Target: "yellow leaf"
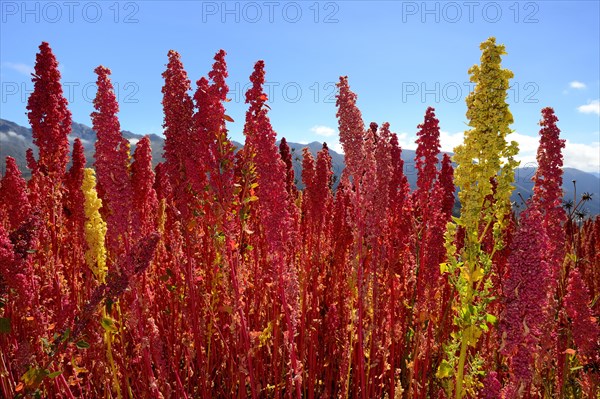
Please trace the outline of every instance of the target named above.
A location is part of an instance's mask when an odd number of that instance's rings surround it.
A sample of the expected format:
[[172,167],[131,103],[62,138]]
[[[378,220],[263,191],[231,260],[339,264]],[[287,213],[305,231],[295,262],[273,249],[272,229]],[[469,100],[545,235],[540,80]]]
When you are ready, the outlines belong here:
[[452,375],[453,369],[451,365],[445,360],[443,360],[439,366],[437,371],[436,373],[436,377],[441,379],[442,378],[446,378]]
[[440,273],[443,274],[447,272],[448,272],[448,264],[446,263],[440,263]]
[[21,377],[21,381],[23,381],[24,385],[31,389],[36,389],[39,385],[48,374],[46,370],[38,368],[32,367]]
[[478,327],[474,325],[470,325],[472,326],[467,327],[464,332],[466,341],[469,346],[475,347],[482,332],[482,330]]
[[482,278],[484,274],[484,270],[481,268],[476,268],[471,275],[471,277],[470,281],[473,282],[477,282],[482,279]]

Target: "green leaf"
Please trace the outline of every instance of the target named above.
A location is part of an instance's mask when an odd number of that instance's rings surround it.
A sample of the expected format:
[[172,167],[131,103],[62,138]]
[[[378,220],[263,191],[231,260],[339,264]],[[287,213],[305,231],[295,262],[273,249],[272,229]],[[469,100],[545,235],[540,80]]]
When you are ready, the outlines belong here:
[[8,318],[3,318],[5,317],[1,318],[0,319],[0,333],[4,333],[7,334],[11,332],[11,320]]
[[62,335],[61,340],[61,342],[63,342],[67,341],[70,336],[71,331],[70,328],[67,328]]
[[82,349],[86,349],[90,347],[90,344],[83,340],[79,340],[76,344],[77,348]]
[[497,317],[493,315],[488,313],[485,317],[486,317],[486,322],[493,324],[495,324],[497,320]]
[[104,329],[108,332],[114,333],[118,331],[114,323],[114,320],[108,317],[103,317],[101,321],[101,324]]
[[53,378],[54,378],[60,375],[61,373],[62,375],[62,371],[56,371],[51,373],[50,374],[48,370],[45,371],[49,373],[48,374],[47,377],[52,379]]

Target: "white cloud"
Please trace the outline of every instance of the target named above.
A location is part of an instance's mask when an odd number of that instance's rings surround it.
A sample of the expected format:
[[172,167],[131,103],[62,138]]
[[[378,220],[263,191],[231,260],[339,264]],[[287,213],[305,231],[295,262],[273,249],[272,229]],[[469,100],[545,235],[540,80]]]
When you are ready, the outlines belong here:
[[35,72],[33,67],[26,64],[21,63],[3,62],[1,67],[7,67],[5,68],[11,69],[19,73],[28,76]]
[[401,149],[409,149],[413,150],[416,149],[415,139],[416,139],[414,135],[409,135],[409,134],[405,132],[400,132],[402,133],[396,133],[398,141],[398,143]]
[[[599,173],[600,169],[600,142],[595,142],[588,144],[577,143],[567,140],[566,146],[563,150],[564,166],[578,169],[583,171]],[[537,167],[536,155],[539,144],[539,137],[514,132],[507,137],[507,141],[516,141],[519,146],[519,152],[515,158],[520,161],[520,167]],[[452,133],[441,131],[440,136],[441,147],[442,151],[453,152],[454,148],[463,143],[463,132]],[[399,142],[403,148],[412,149],[416,148],[414,137],[409,137],[406,133],[398,134]],[[597,132],[594,137],[598,136]]]
[[[440,133],[440,141],[441,151],[448,152],[453,152],[455,147],[462,144],[464,136],[463,132],[452,133],[441,130]],[[416,142],[417,138],[414,134],[409,134],[405,132],[397,133],[397,135],[399,144],[402,149],[416,150],[417,146]]]
[[343,155],[344,154],[342,146],[339,141],[334,141],[330,142],[327,142],[328,148],[338,153]]
[[128,139],[128,140],[131,145],[136,145],[139,141],[140,139],[135,138],[132,138]]
[[569,83],[570,88],[577,89],[584,89],[587,87],[585,83],[577,81],[573,81]]
[[600,100],[592,100],[594,101],[589,101],[588,104],[580,106],[576,109],[580,112],[585,114],[589,114],[593,113],[597,115],[600,115]]
[[[594,142],[590,144],[575,143],[566,139],[566,145],[562,152],[564,167],[574,168],[588,172],[594,172],[598,173],[600,170],[600,142]],[[516,158],[521,162],[519,167],[537,167],[536,155],[539,144],[539,137],[533,137],[515,132],[508,136],[508,140],[513,140],[519,142],[519,153]]]
[[[564,163],[564,167],[575,168],[587,172],[600,172],[600,142],[595,142],[588,144],[577,143],[567,140],[566,146],[563,150]],[[507,136],[507,141],[516,141],[519,146],[519,152],[515,158],[520,161],[520,167],[537,167],[536,155],[539,144],[539,136],[529,136],[518,132],[514,132]],[[452,133],[444,131],[440,131],[440,138],[441,150],[447,152],[453,152],[455,147],[463,143],[464,136],[464,132],[460,132]],[[405,132],[401,133],[397,133],[399,144],[401,148],[414,150],[417,146],[415,142],[416,136]],[[328,141],[329,148],[343,155],[342,147],[339,141]],[[594,136],[598,136],[597,132]]]
[[589,144],[574,143],[567,140],[565,149],[563,150],[564,158],[564,166],[579,169],[588,172],[593,172],[597,173],[600,172],[600,142],[596,142]]
[[440,133],[440,140],[441,150],[447,152],[453,152],[455,147],[462,144],[464,139],[464,132],[451,133],[441,130]]
[[6,132],[0,132],[0,142],[7,142],[17,139],[15,140],[20,140],[24,142],[26,141],[26,138],[12,131],[8,131]]
[[537,167],[536,160],[537,153],[537,149],[539,145],[539,137],[526,135],[516,132],[507,135],[507,142],[516,141],[518,144],[519,152],[515,158],[520,162],[519,167]]
[[321,125],[316,125],[311,128],[310,131],[318,135],[326,137],[330,137],[335,135],[336,134],[336,130],[330,127],[325,126]]
[[[316,125],[309,129],[313,133],[319,136],[331,138],[330,139],[324,140],[327,144],[330,149],[340,154],[344,154],[343,149],[339,141],[337,134],[337,129],[322,125]],[[305,143],[300,142],[301,144]]]

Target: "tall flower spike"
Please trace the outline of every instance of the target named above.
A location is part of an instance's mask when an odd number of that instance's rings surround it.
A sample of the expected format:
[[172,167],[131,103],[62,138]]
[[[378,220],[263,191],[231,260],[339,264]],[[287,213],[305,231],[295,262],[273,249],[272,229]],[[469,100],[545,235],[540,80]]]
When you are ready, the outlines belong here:
[[375,194],[375,170],[374,147],[375,136],[371,129],[366,132],[360,111],[356,105],[357,96],[349,88],[347,77],[341,77],[338,85],[339,91],[336,102],[340,141],[344,150],[347,170],[355,189],[351,199],[353,201],[354,245],[352,257],[356,259],[356,264],[352,266],[356,271],[356,277],[358,289],[357,304],[358,315],[356,325],[358,336],[357,345],[360,349],[356,356],[358,363],[356,370],[357,384],[360,388],[362,399],[367,393],[367,382],[365,376],[364,335],[364,325],[363,321],[365,310],[366,285],[364,284],[365,276],[365,263],[367,257],[365,241],[370,233],[375,233],[374,229],[368,229],[374,225],[369,222],[373,202]]
[[286,140],[284,136],[280,141],[279,149],[280,155],[286,166],[287,177],[286,180],[286,187],[289,195],[294,201],[298,196],[298,192],[297,188],[295,184],[295,179],[291,152]]
[[194,151],[189,151],[193,143],[192,137],[192,130],[194,107],[192,99],[189,93],[191,89],[190,82],[179,55],[176,51],[170,50],[168,54],[169,61],[167,65],[167,69],[162,75],[165,81],[162,91],[163,95],[162,103],[164,114],[164,120],[163,124],[165,139],[164,149],[165,167],[171,186],[177,193],[178,207],[183,212],[187,206],[186,202],[187,197],[184,193],[187,185],[187,175],[194,176],[199,173],[196,169],[186,170],[186,165],[194,159],[187,154],[194,154]]
[[353,184],[357,184],[356,178],[360,178],[360,165],[362,165],[364,156],[364,140],[365,128],[360,111],[356,105],[357,95],[350,90],[348,82],[348,77],[340,77],[340,81],[337,85],[339,89],[339,93],[337,97],[336,104],[338,108],[337,114],[339,129],[340,141],[344,150],[346,166],[354,180]]
[[[204,154],[205,164],[204,173],[208,172],[209,182],[220,203],[229,202],[233,199],[234,159],[234,148],[227,135],[227,129],[225,123],[226,118],[224,104],[228,91],[225,80],[228,75],[225,59],[226,52],[221,50],[215,55],[212,69],[208,74],[212,82],[210,86],[206,78],[202,78],[197,82],[198,86],[194,98],[198,110],[194,116],[194,134],[199,145],[199,155]],[[202,172],[202,167],[197,169]]]
[[[63,271],[71,280],[67,282],[71,288],[71,295],[75,303],[79,291],[75,286],[79,283],[81,274],[81,265],[85,263],[85,198],[82,188],[86,161],[83,144],[79,138],[76,138],[73,144],[72,165],[66,175],[65,180],[66,195],[63,198],[63,210],[66,217],[65,227],[69,233],[70,240],[64,245],[64,251],[61,251],[65,260],[64,263],[65,267]],[[86,281],[84,277],[81,281]]]
[[[540,142],[537,153],[538,168],[533,178],[534,184],[533,202],[542,213],[545,228],[549,237],[550,245],[547,259],[550,265],[553,277],[556,277],[564,258],[564,247],[565,237],[563,225],[566,221],[566,214],[562,204],[562,193],[563,159],[562,150],[565,146],[565,140],[559,139],[560,129],[555,125],[558,120],[552,108],[547,107],[541,110],[543,118],[540,122]],[[553,285],[556,278],[553,278]]]
[[442,160],[442,166],[438,178],[439,185],[443,192],[443,200],[441,210],[443,215],[445,215],[448,219],[452,216],[452,212],[455,201],[455,188],[453,180],[454,176],[454,171],[452,164],[451,157],[445,153]]
[[[545,108],[541,110],[542,115],[539,145],[537,152],[538,169],[532,179],[534,183],[534,194],[530,206],[534,206],[541,212],[542,224],[548,236],[548,250],[544,253],[551,275],[548,290],[550,294],[549,313],[547,320],[546,330],[552,333],[544,335],[542,346],[549,349],[546,353],[546,374],[542,370],[541,375],[553,374],[556,367],[562,368],[565,363],[558,360],[562,355],[560,347],[566,345],[564,334],[559,334],[557,314],[560,312],[562,297],[567,282],[562,272],[565,255],[565,242],[566,238],[564,226],[568,218],[562,204],[562,193],[563,159],[562,150],[565,146],[565,140],[560,139],[560,130],[556,124],[558,120],[552,108]],[[561,370],[556,373],[561,374]]]
[[394,132],[391,136],[390,142],[391,150],[390,148],[392,169],[392,177],[390,181],[390,207],[392,214],[397,215],[405,209],[412,209],[412,202],[409,194],[410,190],[409,182],[404,172],[404,162],[401,156],[402,150],[399,145],[398,138]]
[[[492,257],[496,251],[502,249],[503,232],[509,223],[507,216],[511,210],[510,198],[513,190],[514,171],[518,164],[514,157],[519,150],[516,142],[506,143],[513,119],[506,100],[509,81],[514,73],[501,67],[502,56],[505,52],[505,47],[497,44],[493,37],[481,44],[481,65],[476,65],[469,69],[470,80],[476,84],[474,91],[469,94],[466,100],[470,130],[465,132],[464,143],[455,149],[454,161],[458,164],[455,170],[455,183],[460,190],[461,214],[456,224],[448,224],[446,243],[449,264],[442,267],[457,277],[453,283],[459,300],[458,313],[471,312],[469,317],[454,317],[458,330],[454,337],[454,344],[461,346],[458,357],[449,350],[448,357],[455,367],[455,399],[461,399],[470,387],[464,387],[464,383],[472,384],[474,378],[465,378],[464,370],[477,371],[465,367],[478,341],[482,331],[480,326],[485,322],[487,297],[491,288]],[[480,245],[489,233],[493,233],[493,248],[488,251]],[[454,240],[462,235],[464,230],[464,243],[458,251]],[[457,257],[463,258],[459,264]],[[481,291],[480,286],[487,287]]]
[[68,206],[74,225],[79,228],[83,228],[84,218],[84,197],[81,186],[82,187],[86,162],[84,147],[80,139],[76,138],[73,145],[72,166],[67,174],[65,184],[68,191]]
[[[376,123],[372,122],[370,125],[370,134],[371,139],[365,144],[372,146],[372,164],[371,171],[364,176],[371,174],[374,184],[372,184],[370,190],[372,194],[371,207],[367,216],[367,224],[372,233],[369,238],[372,246],[376,252],[380,251],[381,236],[388,234],[385,231],[387,225],[389,212],[390,192],[393,166],[392,161],[391,133],[388,122],[383,123],[378,132]],[[382,261],[375,260],[374,264]]]
[[158,201],[156,193],[154,189],[155,175],[152,166],[152,155],[149,136],[144,136],[137,144],[131,169],[132,169],[133,211],[136,216],[134,227],[139,236],[144,236],[156,230],[156,217],[158,209]]
[[86,219],[85,226],[85,236],[87,244],[87,249],[85,253],[86,262],[96,278],[100,283],[104,283],[107,274],[106,259],[105,239],[107,227],[99,212],[103,202],[98,197],[96,191],[96,181],[93,169],[87,168],[84,171],[84,176],[82,188],[85,198],[85,215]]
[[6,157],[6,172],[0,183],[0,209],[4,209],[8,218],[11,230],[15,229],[23,223],[29,215],[31,211],[31,207],[27,195],[27,184],[23,178],[14,158]]
[[[302,165],[302,179],[305,189],[302,197],[306,197],[309,192],[312,192],[314,183],[315,175],[315,161],[313,156],[308,147],[304,147],[302,151],[303,151]],[[303,198],[303,201],[307,199]]]
[[416,258],[418,266],[417,293],[418,304],[425,309],[429,308],[429,312],[435,312],[431,305],[423,303],[426,288],[430,293],[429,298],[433,297],[432,291],[437,284],[439,273],[439,264],[442,260],[439,252],[443,250],[443,234],[439,237],[440,229],[443,233],[443,227],[436,222],[445,223],[439,216],[438,212],[442,204],[442,193],[436,190],[438,173],[437,166],[440,149],[439,134],[439,122],[434,113],[434,108],[428,107],[425,114],[424,122],[418,125],[419,130],[417,134],[417,149],[415,155],[415,163],[417,170],[417,187],[413,195],[413,203],[415,207],[415,228],[417,249]]
[[496,200],[492,214],[484,222],[488,222],[490,217],[494,217],[498,220],[493,226],[495,237],[499,238],[506,223],[503,218],[510,213],[511,207],[510,197],[513,191],[514,171],[519,162],[513,159],[519,150],[516,142],[507,143],[506,138],[511,132],[510,125],[514,121],[506,100],[509,81],[514,75],[510,70],[501,68],[501,55],[506,54],[504,45],[497,45],[493,37],[480,45],[482,51],[481,64],[473,66],[469,71],[471,75],[470,80],[476,84],[475,89],[467,98],[469,125],[472,129],[465,132],[464,144],[459,146],[455,150],[454,160],[457,164],[455,175],[456,185],[460,188],[461,210],[461,219],[466,224],[479,223],[481,206],[487,196],[493,193],[493,186],[497,184],[494,196]]
[[297,397],[301,397],[301,366],[298,359],[294,339],[298,315],[298,298],[297,275],[293,264],[288,264],[285,259],[285,252],[290,239],[290,232],[291,220],[288,203],[289,199],[286,187],[286,178],[285,165],[279,155],[276,145],[276,135],[272,128],[267,112],[266,102],[268,97],[263,91],[263,85],[265,81],[264,61],[257,62],[250,78],[252,86],[246,93],[246,103],[250,104],[246,117],[244,132],[249,149],[255,153],[254,161],[256,166],[260,217],[265,231],[265,238],[270,250],[274,255],[275,271],[274,279],[278,282],[278,292],[285,320],[287,330],[284,335],[288,350],[290,365],[290,372],[288,376],[288,384],[290,389],[294,389]]
[[440,151],[440,142],[439,138],[440,134],[439,123],[438,119],[435,117],[434,108],[428,106],[423,123],[418,125],[419,131],[417,134],[417,148],[415,158],[415,164],[418,176],[417,181],[417,188],[413,195],[415,199],[415,204],[419,213],[418,217],[424,217],[428,214],[429,202],[433,190],[437,175],[438,156]]
[[265,105],[267,97],[262,88],[265,80],[264,61],[258,61],[250,78],[253,85],[246,94],[246,101],[250,106],[246,114],[246,121],[244,129],[247,139],[247,143],[256,153],[254,160],[258,177],[260,203],[263,220],[269,220],[266,226],[266,239],[272,247],[278,248],[288,240],[290,218],[286,205],[288,198],[285,182],[285,165],[279,155],[275,144],[276,134],[272,129]]
[[39,149],[39,159],[36,166],[41,170],[56,178],[61,179],[65,173],[68,160],[69,146],[68,135],[71,131],[71,112],[67,109],[68,103],[64,97],[62,87],[60,83],[60,74],[57,61],[48,43],[43,41],[39,48],[40,52],[36,56],[35,72],[33,76],[34,89],[28,100],[27,108],[29,121],[32,129],[33,142]]
[[323,143],[322,149],[318,152],[315,167],[315,190],[316,198],[320,203],[317,221],[320,223],[324,223],[325,212],[329,211],[332,204],[333,198],[331,190],[332,188],[332,179],[333,175],[332,168],[332,159],[327,144]]
[[132,198],[132,194],[129,170],[130,158],[129,143],[121,134],[119,121],[117,117],[118,105],[110,78],[110,69],[99,65],[94,71],[98,75],[97,84],[98,89],[94,102],[95,111],[91,115],[94,129],[97,133],[97,140],[95,144],[96,151],[95,156],[96,160],[95,165],[98,180],[97,191],[103,202],[102,214],[106,217],[108,228],[108,242],[110,251],[115,251],[119,248],[121,240],[129,230],[130,214],[130,205]]
[[541,127],[540,134],[540,144],[538,148],[537,156],[538,168],[532,180],[536,183],[534,190],[534,200],[538,202],[545,202],[552,206],[560,205],[561,194],[563,157],[561,152],[565,147],[565,140],[559,138],[560,134],[560,130],[556,124],[558,120],[552,108],[548,107],[542,109],[542,119],[539,123]]

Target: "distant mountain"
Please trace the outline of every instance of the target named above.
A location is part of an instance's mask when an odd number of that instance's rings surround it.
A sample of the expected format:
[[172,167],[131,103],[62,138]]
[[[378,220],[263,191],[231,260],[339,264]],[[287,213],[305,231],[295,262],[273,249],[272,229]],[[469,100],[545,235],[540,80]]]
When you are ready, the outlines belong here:
[[33,148],[31,129],[23,127],[12,122],[0,119],[0,172],[4,175],[6,166],[4,161],[7,156],[10,156],[16,159],[18,165],[24,173],[28,173],[26,166],[26,161],[25,154],[28,148]]
[[[4,160],[7,155],[15,158],[25,177],[29,177],[30,173],[26,166],[26,152],[28,148],[32,148],[36,157],[38,156],[37,147],[33,145],[31,128],[26,128],[4,119],[0,119],[0,161],[0,173],[4,174],[5,168],[5,164]],[[80,139],[85,149],[85,154],[88,168],[92,166],[94,159],[96,136],[96,132],[89,127],[85,125],[73,122],[72,127],[72,131],[69,137],[69,141],[72,145],[76,137]],[[162,150],[164,143],[164,139],[157,135],[151,133],[150,137],[153,159],[155,164],[162,161]],[[137,143],[143,136],[127,131],[122,131],[123,137],[129,140],[133,152]]]
[[[33,146],[31,129],[20,126],[10,121],[0,119],[0,174],[4,174],[5,166],[4,160],[7,155],[15,158],[25,177],[31,175],[26,167],[25,153],[28,148],[33,148],[35,153],[37,149]],[[564,199],[572,200],[575,192],[572,181],[576,180],[576,187],[578,198],[585,192],[592,194],[592,200],[585,205],[590,214],[600,214],[600,177],[593,174],[570,168],[565,168],[563,179]],[[535,172],[535,168],[527,167],[517,169],[515,177],[515,191],[512,198],[516,204],[522,203],[520,196],[526,199],[533,194],[533,183],[531,179]],[[85,148],[85,153],[89,167],[93,164],[94,146],[96,139],[96,133],[88,126],[73,122],[72,133],[69,138],[71,144],[76,137],[80,138]],[[301,175],[302,153],[304,147],[308,147],[314,158],[322,148],[322,142],[313,142],[306,144],[288,142],[292,153],[296,183],[299,188],[303,188]],[[405,163],[404,168],[405,173],[412,188],[416,188],[417,174],[414,161],[415,155],[415,150],[402,149],[402,157]],[[162,137],[152,134],[150,136],[154,165],[164,160],[162,156],[164,141]],[[344,156],[330,149],[330,154],[332,158],[332,168],[337,182],[345,166]],[[129,140],[133,151],[136,143],[144,136],[128,131],[122,131],[123,136]],[[241,148],[243,144],[233,141],[234,146]]]
[[[590,214],[600,214],[600,178],[593,174],[572,168],[563,168],[563,195],[564,201],[572,201],[577,202],[583,193],[588,193],[592,194],[592,200],[586,203],[585,207]],[[528,199],[533,193],[534,182],[531,180],[537,168],[527,167],[517,169],[515,176],[515,191],[512,198],[517,204],[522,204],[522,199],[519,198],[519,192],[524,199]],[[575,194],[578,196],[575,201]]]

